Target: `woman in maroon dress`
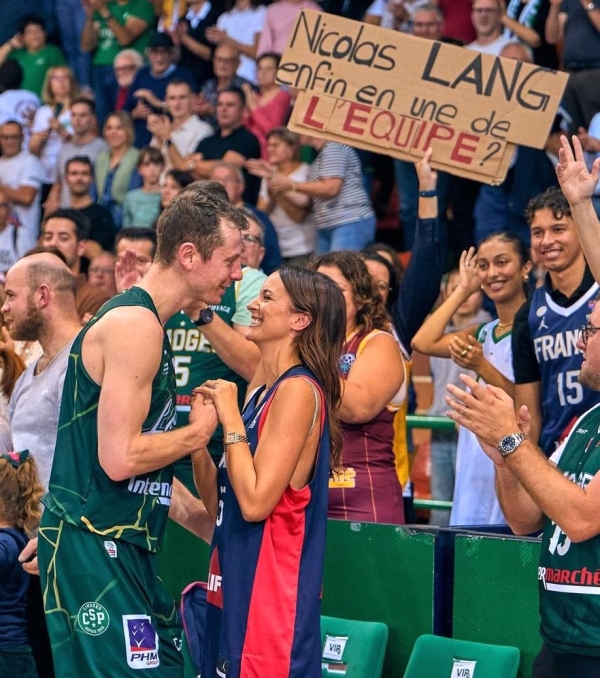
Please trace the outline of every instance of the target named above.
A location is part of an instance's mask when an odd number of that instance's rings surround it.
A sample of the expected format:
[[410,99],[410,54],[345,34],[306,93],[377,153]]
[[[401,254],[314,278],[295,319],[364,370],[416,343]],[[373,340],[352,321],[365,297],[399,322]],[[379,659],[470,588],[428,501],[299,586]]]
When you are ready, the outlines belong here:
[[343,427],[342,469],[331,476],[329,493],[329,517],[350,520],[400,524],[404,523],[402,489],[396,473],[393,449],[393,426],[394,412],[397,407],[390,404],[402,385],[405,375],[400,349],[390,330],[391,325],[381,297],[377,292],[365,263],[358,254],[351,252],[334,252],[318,257],[315,269],[333,279],[341,289],[345,299],[347,317],[346,338],[339,364],[340,378],[343,382],[343,398],[338,414]]

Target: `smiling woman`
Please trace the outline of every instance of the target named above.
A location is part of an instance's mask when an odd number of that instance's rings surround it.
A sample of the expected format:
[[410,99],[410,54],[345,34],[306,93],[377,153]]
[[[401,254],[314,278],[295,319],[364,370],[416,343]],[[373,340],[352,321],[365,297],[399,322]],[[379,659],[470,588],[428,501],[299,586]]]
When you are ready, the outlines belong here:
[[[451,359],[459,366],[476,372],[481,381],[499,387],[514,397],[511,336],[514,315],[526,300],[526,283],[532,266],[526,246],[518,237],[509,232],[497,232],[482,241],[476,255],[473,248],[461,255],[458,285],[439,308],[429,316],[413,339],[412,345],[415,350],[428,355]],[[456,477],[450,525],[506,524],[495,493],[493,464],[483,451],[473,433],[464,428],[460,428],[457,448]],[[493,300],[499,318],[481,325],[469,327],[459,332],[443,334],[454,313],[480,288]]]
[[225,661],[232,675],[239,675],[242,666],[252,674],[276,678],[321,678],[319,618],[327,513],[329,470],[338,464],[341,441],[340,425],[334,415],[340,400],[337,360],[344,336],[345,318],[343,295],[336,284],[326,276],[306,269],[284,266],[265,281],[259,297],[249,305],[253,320],[246,337],[259,347],[262,363],[254,382],[263,384],[249,394],[242,415],[238,410],[236,385],[222,380],[208,380],[196,393],[215,406],[224,430],[224,455],[217,471],[206,450],[192,456],[197,487],[216,524],[210,558],[208,601],[202,674],[220,674]]

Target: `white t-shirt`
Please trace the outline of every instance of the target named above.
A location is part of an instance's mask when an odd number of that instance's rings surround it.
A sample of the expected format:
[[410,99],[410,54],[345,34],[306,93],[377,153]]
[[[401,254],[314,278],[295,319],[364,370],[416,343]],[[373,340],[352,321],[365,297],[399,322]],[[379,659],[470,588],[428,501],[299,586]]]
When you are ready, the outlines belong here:
[[[185,157],[195,152],[198,143],[205,138],[214,135],[214,128],[208,123],[202,120],[194,113],[180,126],[171,131],[170,138],[176,149],[181,156]],[[163,172],[163,176],[172,168],[169,158],[167,145],[159,143],[157,139],[153,137],[150,145],[160,149],[165,159],[165,166]]]
[[[255,8],[249,8],[245,10],[240,10],[235,8],[221,15],[217,21],[217,27],[223,30],[229,37],[242,44],[247,46],[254,45],[256,36],[262,31],[265,21],[267,11],[266,7],[261,5]],[[244,55],[240,55],[240,65],[237,71],[237,75],[245,78],[256,85],[256,61]]]
[[53,359],[41,373],[35,375],[36,362],[29,366],[17,381],[9,402],[9,415],[11,423],[14,449],[19,450],[28,449],[37,464],[41,485],[47,490],[54,454],[62,394],[70,350],[72,342],[69,342]]
[[[305,255],[314,252],[315,244],[316,226],[311,210],[303,221],[299,223],[292,220],[282,207],[276,203],[269,215],[277,234],[277,239],[282,256],[286,258]],[[308,177],[309,165],[304,163],[287,176],[293,182],[306,182]],[[262,179],[259,196],[268,201],[269,199],[266,180]]]
[[36,246],[36,240],[32,235],[21,228],[12,224],[8,224],[0,233],[0,273],[5,274],[11,266],[17,262],[28,251]]
[[508,38],[504,35],[501,35],[490,43],[485,45],[481,45],[475,41],[465,46],[469,49],[494,56],[499,56],[503,48],[508,44],[515,41],[514,39]]
[[9,158],[0,157],[0,183],[14,189],[24,186],[36,188],[36,194],[32,203],[28,206],[14,204],[13,209],[21,225],[30,237],[38,239],[41,213],[41,186],[44,180],[44,171],[39,159],[27,151],[23,151],[17,155]]
[[[56,131],[52,130],[46,142],[43,147],[39,157],[45,173],[44,183],[49,184],[54,184],[57,179],[57,175],[56,168],[60,151],[63,144],[63,139]],[[50,122],[54,115],[54,107],[47,105],[43,105],[36,111],[31,132],[34,133],[42,133],[47,131],[50,127]],[[67,130],[69,134],[73,134],[73,130],[71,124],[71,113],[69,109],[63,109],[59,115],[58,119],[62,127]]]
[[8,90],[0,94],[0,125],[12,120],[20,123],[23,128],[24,137],[23,148],[27,148],[31,129],[36,111],[39,107],[41,102],[37,95],[27,90],[18,89],[20,90]]

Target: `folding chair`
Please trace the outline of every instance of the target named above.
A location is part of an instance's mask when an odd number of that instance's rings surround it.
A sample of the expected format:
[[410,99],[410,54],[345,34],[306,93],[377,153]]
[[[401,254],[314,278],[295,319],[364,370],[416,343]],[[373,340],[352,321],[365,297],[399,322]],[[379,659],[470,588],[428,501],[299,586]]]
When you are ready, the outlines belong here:
[[340,676],[343,671],[344,678],[380,678],[382,671],[388,636],[388,628],[384,623],[348,620],[321,616],[322,665],[322,678],[328,678]]
[[460,640],[431,635],[421,635],[416,642],[403,678],[515,678],[519,667],[520,651],[515,647],[495,645]]

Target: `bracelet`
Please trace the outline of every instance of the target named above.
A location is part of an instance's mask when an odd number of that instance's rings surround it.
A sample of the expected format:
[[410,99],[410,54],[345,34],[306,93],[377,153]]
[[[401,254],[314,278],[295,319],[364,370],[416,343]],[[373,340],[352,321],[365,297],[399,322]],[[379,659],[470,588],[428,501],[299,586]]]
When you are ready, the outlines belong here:
[[433,190],[427,190],[419,191],[418,196],[424,198],[432,198],[437,197],[437,193],[435,189],[431,189]]

